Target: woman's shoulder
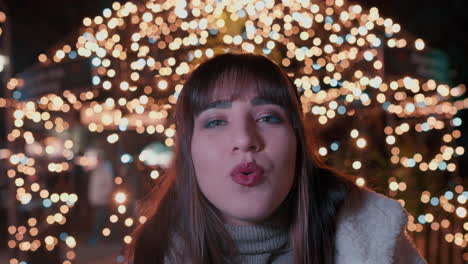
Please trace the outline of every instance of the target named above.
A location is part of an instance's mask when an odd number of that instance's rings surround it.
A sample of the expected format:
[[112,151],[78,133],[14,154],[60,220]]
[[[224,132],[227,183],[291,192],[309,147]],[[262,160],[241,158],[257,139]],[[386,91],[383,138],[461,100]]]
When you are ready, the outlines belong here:
[[375,223],[376,224],[383,222],[388,226],[395,227],[405,225],[407,221],[407,212],[398,201],[376,192],[370,189],[364,188],[360,188],[360,194],[351,198],[348,204],[342,208],[344,214],[348,216],[349,220],[358,220],[363,221],[367,224]]
[[370,232],[375,232],[384,236],[395,237],[400,233],[405,230],[408,218],[408,213],[399,202],[393,199],[367,188],[361,188],[359,194],[355,195],[349,199],[341,209],[340,216],[341,214],[340,222],[348,227],[357,228],[364,228]]
[[404,231],[407,223],[407,213],[399,202],[368,189],[360,189],[359,194],[353,195],[346,201],[341,209],[337,224],[337,231],[336,236],[338,264],[340,257],[345,257],[349,260],[350,257],[355,260],[347,263],[392,263],[393,256],[397,240]]

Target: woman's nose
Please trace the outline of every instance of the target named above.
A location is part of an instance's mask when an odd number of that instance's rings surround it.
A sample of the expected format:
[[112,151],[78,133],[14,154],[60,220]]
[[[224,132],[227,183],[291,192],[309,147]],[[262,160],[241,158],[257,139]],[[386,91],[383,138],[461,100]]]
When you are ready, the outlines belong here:
[[241,124],[236,125],[232,135],[233,141],[233,151],[250,152],[258,152],[262,147],[262,140],[257,130],[255,121],[250,121],[248,122],[244,122]]

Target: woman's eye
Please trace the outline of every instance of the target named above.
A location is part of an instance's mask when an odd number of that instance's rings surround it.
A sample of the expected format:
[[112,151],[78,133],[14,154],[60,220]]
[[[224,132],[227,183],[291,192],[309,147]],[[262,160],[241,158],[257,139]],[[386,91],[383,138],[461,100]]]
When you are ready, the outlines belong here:
[[[282,121],[283,120],[279,117],[275,115],[266,115],[258,119],[257,120],[257,121],[269,123],[274,124],[281,123]],[[204,124],[204,128],[215,128],[226,124],[226,121],[217,119],[208,121]]]
[[265,122],[272,123],[281,123],[282,119],[274,115],[266,115],[268,116],[264,116],[258,119],[259,120],[264,120]]
[[208,121],[204,126],[206,128],[212,128],[217,127],[224,123],[224,121],[222,120],[210,120],[212,121]]

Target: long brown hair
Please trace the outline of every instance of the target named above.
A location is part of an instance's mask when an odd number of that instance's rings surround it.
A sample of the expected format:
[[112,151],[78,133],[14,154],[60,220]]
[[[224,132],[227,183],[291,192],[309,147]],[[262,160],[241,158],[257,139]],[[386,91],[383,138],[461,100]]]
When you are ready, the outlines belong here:
[[289,208],[288,220],[291,240],[294,252],[294,264],[333,264],[335,255],[335,238],[337,218],[341,206],[350,193],[359,193],[359,189],[351,179],[334,171],[323,164],[312,149],[313,143],[305,134],[303,111],[296,88],[284,70],[263,55],[226,53],[208,60],[195,69],[187,80],[178,98],[175,115],[176,129],[175,157],[171,169],[162,177],[143,206],[147,221],[135,230],[133,242],[129,248],[128,255],[135,264],[150,263],[163,263],[166,258],[171,263],[186,263],[203,264],[227,263],[236,255],[236,247],[226,230],[216,208],[204,197],[197,184],[190,149],[195,117],[212,99],[222,94],[233,100],[242,96],[246,89],[254,89],[257,95],[267,98],[284,108],[288,114],[297,139],[296,171],[293,187],[282,205]]

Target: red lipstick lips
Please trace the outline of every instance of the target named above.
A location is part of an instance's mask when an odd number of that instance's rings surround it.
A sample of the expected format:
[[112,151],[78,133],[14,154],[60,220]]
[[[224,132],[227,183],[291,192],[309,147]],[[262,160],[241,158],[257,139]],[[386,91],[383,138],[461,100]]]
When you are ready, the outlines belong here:
[[232,170],[231,175],[233,181],[241,185],[249,187],[252,187],[259,184],[261,181],[263,177],[264,169],[259,165],[254,162],[250,162],[248,163],[242,163],[238,165]]

